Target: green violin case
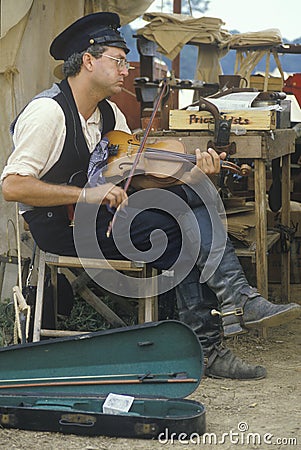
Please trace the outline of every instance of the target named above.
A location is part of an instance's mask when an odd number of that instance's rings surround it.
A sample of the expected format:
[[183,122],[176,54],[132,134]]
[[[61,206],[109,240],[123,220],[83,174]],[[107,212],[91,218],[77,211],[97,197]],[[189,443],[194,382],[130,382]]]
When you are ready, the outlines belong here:
[[[75,336],[6,347],[0,349],[0,426],[30,430],[50,431],[86,435],[99,435],[136,438],[157,438],[184,433],[188,436],[195,433],[202,435],[206,430],[205,413],[205,406],[198,402],[186,399],[199,385],[203,370],[203,354],[198,338],[189,327],[179,321],[162,321]],[[132,404],[128,410],[104,410],[105,402],[109,394],[122,400],[131,397]]]

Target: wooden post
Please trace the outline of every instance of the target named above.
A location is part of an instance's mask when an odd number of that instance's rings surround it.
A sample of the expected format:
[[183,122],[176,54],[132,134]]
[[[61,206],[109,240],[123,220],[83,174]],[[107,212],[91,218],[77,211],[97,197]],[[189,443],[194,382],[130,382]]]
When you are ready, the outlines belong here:
[[40,341],[40,334],[42,322],[42,318],[43,296],[44,290],[45,268],[46,265],[45,260],[45,253],[42,251],[40,251],[39,258],[38,276],[37,289],[35,309],[34,319],[33,338],[33,342]]
[[[281,219],[281,223],[285,226],[290,227],[290,154],[282,156],[282,196]],[[281,295],[283,303],[288,303],[290,300],[290,250],[289,247],[287,253],[281,253],[281,274],[282,278],[281,287]]]
[[270,52],[269,49],[266,53],[266,63],[265,72],[264,87],[264,91],[267,91],[268,89],[269,74],[270,66]]
[[255,181],[255,205],[256,227],[256,263],[257,285],[258,290],[263,297],[268,298],[268,278],[267,255],[267,222],[266,199],[266,171],[265,162],[260,159],[255,159],[255,171],[254,175]]
[[[172,70],[175,78],[179,78],[180,76],[180,54],[178,54],[174,59],[172,62]],[[181,0],[174,0],[173,7],[173,13],[177,13],[180,14],[181,12]],[[173,105],[175,109],[178,109],[178,94],[179,94],[178,90],[175,90],[173,94],[173,100],[174,104]]]

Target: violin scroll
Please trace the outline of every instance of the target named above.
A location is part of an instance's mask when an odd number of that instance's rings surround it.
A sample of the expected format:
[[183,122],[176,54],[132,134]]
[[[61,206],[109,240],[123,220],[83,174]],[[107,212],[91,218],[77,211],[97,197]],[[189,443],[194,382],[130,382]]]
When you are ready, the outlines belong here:
[[243,164],[240,166],[230,161],[226,160],[222,161],[221,162],[221,169],[224,169],[237,174],[244,177],[249,176],[252,170],[250,166],[246,164]]

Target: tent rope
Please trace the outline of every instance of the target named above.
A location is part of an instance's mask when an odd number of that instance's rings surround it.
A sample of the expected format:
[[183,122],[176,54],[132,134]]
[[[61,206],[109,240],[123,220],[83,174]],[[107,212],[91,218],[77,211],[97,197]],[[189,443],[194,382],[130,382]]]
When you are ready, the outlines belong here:
[[11,101],[13,114],[15,115],[16,111],[16,102],[14,84],[14,76],[19,73],[19,70],[14,66],[8,66],[5,71],[4,74],[4,76],[6,80],[9,84],[11,88]]

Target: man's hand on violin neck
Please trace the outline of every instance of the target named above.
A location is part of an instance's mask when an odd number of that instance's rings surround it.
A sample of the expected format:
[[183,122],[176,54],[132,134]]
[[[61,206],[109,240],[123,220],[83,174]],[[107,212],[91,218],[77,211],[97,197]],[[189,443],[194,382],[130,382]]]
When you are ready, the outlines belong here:
[[196,149],[196,166],[204,173],[208,175],[219,173],[221,168],[221,160],[224,160],[226,158],[226,154],[227,153],[223,152],[219,155],[214,149],[210,148],[206,151],[201,151],[200,149]]
[[86,188],[86,203],[107,204],[112,208],[116,208],[124,202],[126,206],[128,197],[126,193],[123,189],[118,186],[116,186],[112,183],[105,183],[105,184],[92,188]]

